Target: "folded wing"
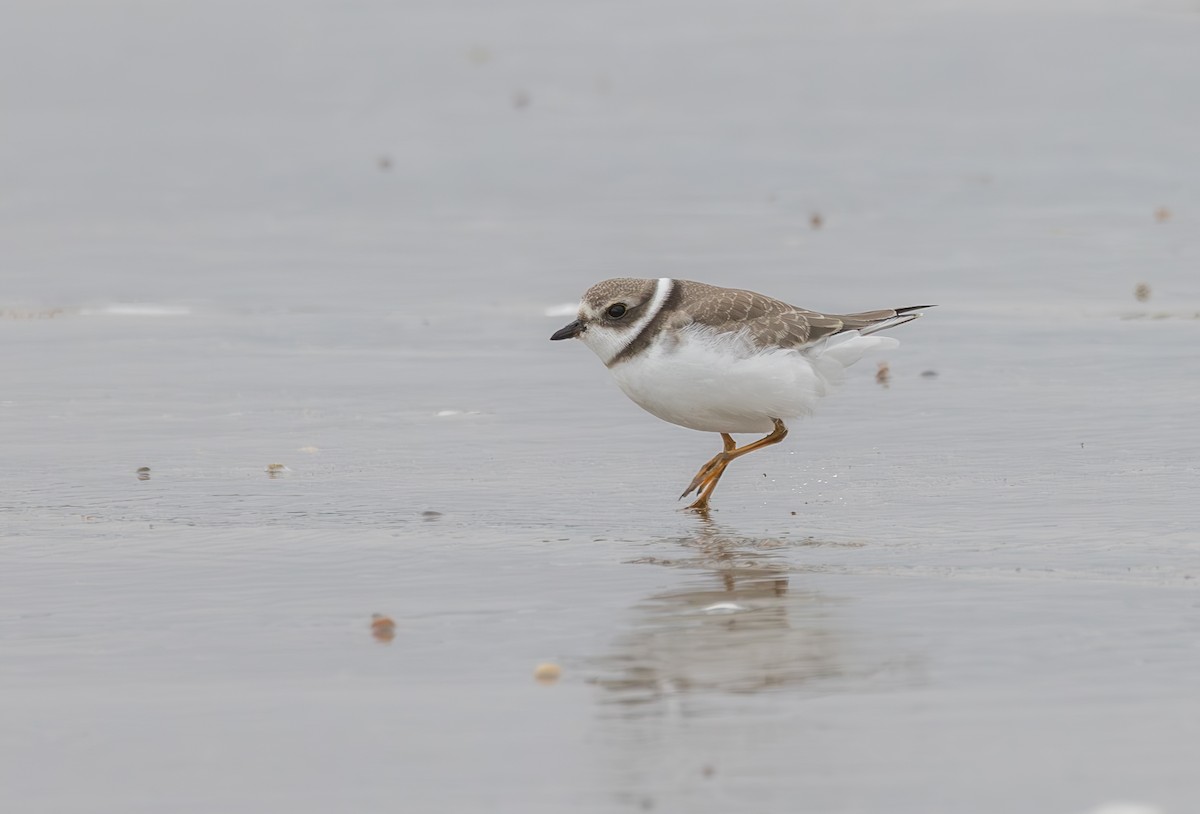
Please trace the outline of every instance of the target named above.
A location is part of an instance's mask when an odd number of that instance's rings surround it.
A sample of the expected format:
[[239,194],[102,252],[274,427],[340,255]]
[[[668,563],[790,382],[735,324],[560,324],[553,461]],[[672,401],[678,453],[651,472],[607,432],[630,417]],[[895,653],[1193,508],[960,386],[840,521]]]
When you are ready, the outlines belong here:
[[699,324],[721,332],[742,333],[759,351],[775,348],[801,349],[838,334],[855,331],[864,336],[895,327],[918,318],[921,310],[932,306],[924,305],[846,314],[826,314],[801,308],[753,292],[712,287],[703,284],[687,282],[687,286],[698,289],[685,300],[690,304],[683,308],[671,327],[680,328],[692,324]]

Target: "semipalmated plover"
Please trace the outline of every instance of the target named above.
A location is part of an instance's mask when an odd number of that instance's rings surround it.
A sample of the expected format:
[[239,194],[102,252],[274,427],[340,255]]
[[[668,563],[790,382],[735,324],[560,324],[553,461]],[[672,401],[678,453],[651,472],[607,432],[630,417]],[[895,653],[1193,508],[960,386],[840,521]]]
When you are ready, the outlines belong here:
[[[582,296],[577,319],[553,334],[551,340],[580,338],[607,366],[626,395],[644,409],[665,421],[696,430],[721,433],[724,448],[701,468],[680,497],[699,492],[689,509],[705,512],[718,482],[731,460],[782,441],[788,432],[783,420],[807,415],[847,368],[870,350],[898,346],[894,339],[873,334],[918,318],[922,305],[849,314],[825,314],[800,308],[757,293],[683,280],[618,278],[597,283]],[[760,439],[738,448],[730,433],[769,433]]]

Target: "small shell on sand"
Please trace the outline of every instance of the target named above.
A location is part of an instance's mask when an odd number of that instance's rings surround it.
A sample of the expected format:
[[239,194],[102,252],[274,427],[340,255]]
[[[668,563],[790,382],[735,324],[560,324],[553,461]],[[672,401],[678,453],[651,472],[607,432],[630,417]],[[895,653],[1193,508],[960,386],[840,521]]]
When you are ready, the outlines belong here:
[[559,665],[552,663],[542,663],[537,665],[534,671],[534,677],[539,683],[548,684],[554,683],[560,678],[562,670]]
[[372,635],[378,642],[385,643],[389,643],[395,638],[396,623],[390,617],[377,613],[373,613],[371,619],[371,631]]

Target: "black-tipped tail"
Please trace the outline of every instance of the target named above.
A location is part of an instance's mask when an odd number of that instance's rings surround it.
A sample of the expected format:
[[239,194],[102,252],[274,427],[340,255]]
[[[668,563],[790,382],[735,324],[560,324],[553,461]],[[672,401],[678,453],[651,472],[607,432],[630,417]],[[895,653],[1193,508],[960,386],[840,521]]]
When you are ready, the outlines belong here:
[[861,321],[859,325],[854,325],[848,321],[852,328],[858,330],[861,335],[868,335],[902,325],[912,321],[922,316],[921,311],[935,305],[920,305],[904,307],[882,312],[868,312],[863,314],[851,315],[852,318],[856,317]]

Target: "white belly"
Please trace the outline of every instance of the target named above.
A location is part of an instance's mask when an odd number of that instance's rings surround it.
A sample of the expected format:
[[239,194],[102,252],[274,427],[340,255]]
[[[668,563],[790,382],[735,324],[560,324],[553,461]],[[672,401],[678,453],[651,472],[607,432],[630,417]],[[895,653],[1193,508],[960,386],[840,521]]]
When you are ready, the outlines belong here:
[[757,353],[738,335],[691,329],[653,344],[633,358],[616,364],[610,369],[623,392],[644,409],[665,421],[700,431],[735,433],[769,433],[773,428],[773,420],[810,415],[818,401],[840,380],[843,370],[872,348],[895,346],[895,340],[887,337],[861,337],[854,333],[839,335],[836,342],[823,343],[801,350],[776,350]]

